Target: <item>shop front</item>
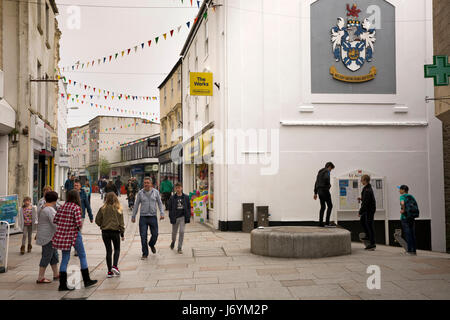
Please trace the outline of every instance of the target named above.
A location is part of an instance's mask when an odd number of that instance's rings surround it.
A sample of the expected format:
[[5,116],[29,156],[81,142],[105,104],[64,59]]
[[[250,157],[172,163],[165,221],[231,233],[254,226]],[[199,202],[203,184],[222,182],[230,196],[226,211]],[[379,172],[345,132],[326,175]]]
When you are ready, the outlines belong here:
[[159,156],[160,170],[159,181],[163,181],[167,177],[174,184],[178,182],[182,182],[183,178],[182,177],[182,164],[177,161],[174,162],[174,159],[172,159],[172,151],[179,146],[175,146],[160,153]]
[[52,138],[51,140],[52,133],[51,128],[44,123],[41,119],[34,115],[32,130],[33,160],[33,203],[36,204],[43,194],[43,190],[44,186],[49,185],[54,189],[54,177],[55,175],[54,170],[55,150],[54,145],[52,148]]
[[188,141],[184,145],[185,180],[183,186],[186,194],[190,195],[191,199],[202,198],[206,206],[207,210],[206,218],[209,222],[213,221],[214,211],[214,163],[211,161],[214,155],[212,127],[204,129],[201,133],[195,136]]

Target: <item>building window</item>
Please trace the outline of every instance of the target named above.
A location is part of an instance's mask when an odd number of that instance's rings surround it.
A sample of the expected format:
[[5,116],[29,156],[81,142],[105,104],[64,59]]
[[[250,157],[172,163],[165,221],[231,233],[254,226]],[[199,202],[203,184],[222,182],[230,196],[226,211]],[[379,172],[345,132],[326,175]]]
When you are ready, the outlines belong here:
[[[50,116],[49,107],[48,98],[49,94],[48,87],[48,82],[45,82],[44,85],[44,108],[45,114],[44,116],[46,120],[49,120],[49,114]],[[45,79],[48,79],[48,75],[46,73],[45,75]]]
[[196,60],[198,57],[198,44],[197,46],[198,41],[196,40],[194,49],[195,49],[194,53],[195,51]]
[[171,80],[171,97],[173,97],[174,90],[173,81],[173,77]]
[[43,33],[41,22],[42,20],[42,0],[37,0],[37,6],[36,4],[37,10],[37,28],[40,34],[42,35]]
[[209,118],[210,120],[209,113],[209,97],[206,97],[205,115],[205,122],[207,125],[210,121]]
[[205,57],[208,57],[209,53],[209,37],[208,32],[209,34],[208,29],[208,20],[206,20],[205,23]]
[[180,90],[181,83],[181,79],[180,74],[178,71],[177,76],[178,90]]
[[165,124],[163,129],[164,135],[164,143],[162,144],[167,145],[167,127]]
[[50,49],[49,38],[50,21],[49,12],[49,7],[47,3],[45,3],[45,35],[46,45],[48,49]]
[[[36,84],[37,90],[37,102],[36,106],[37,112],[42,114],[41,110],[42,96],[42,92],[41,82],[37,82]],[[40,79],[42,74],[42,66],[38,59],[37,64],[37,78]]]
[[190,86],[190,54],[188,54],[187,61],[187,69],[186,67],[187,75],[186,77],[187,81],[187,87],[189,90]]
[[166,87],[164,87],[164,104],[166,104],[167,97],[166,94]]
[[198,119],[198,97],[195,97],[195,118]]

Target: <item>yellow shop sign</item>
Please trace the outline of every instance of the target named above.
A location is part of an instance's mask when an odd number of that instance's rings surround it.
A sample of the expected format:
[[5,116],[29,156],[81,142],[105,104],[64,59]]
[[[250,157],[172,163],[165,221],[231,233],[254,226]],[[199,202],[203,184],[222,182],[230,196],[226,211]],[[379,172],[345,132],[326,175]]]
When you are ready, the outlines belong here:
[[213,94],[213,74],[211,73],[206,73],[190,72],[190,95],[193,96],[212,96]]

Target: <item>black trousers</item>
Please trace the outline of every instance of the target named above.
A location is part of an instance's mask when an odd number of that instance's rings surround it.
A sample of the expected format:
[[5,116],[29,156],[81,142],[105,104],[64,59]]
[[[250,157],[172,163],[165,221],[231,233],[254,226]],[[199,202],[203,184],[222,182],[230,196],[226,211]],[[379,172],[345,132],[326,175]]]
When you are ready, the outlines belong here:
[[163,202],[166,208],[167,211],[168,209],[168,203],[171,196],[171,193],[170,192],[166,192],[162,194],[163,196],[162,202]]
[[[111,271],[112,266],[116,266],[117,268],[119,258],[120,256],[120,233],[119,231],[107,230],[103,230],[102,233],[102,238],[106,248],[106,259],[108,270],[108,272]],[[114,248],[114,258],[112,262],[112,259],[112,245]]]
[[374,213],[365,213],[361,215],[360,220],[361,226],[362,226],[367,238],[369,238],[370,243],[371,245],[375,245],[375,239],[374,220]]
[[331,195],[329,191],[330,190],[319,190],[318,193],[321,207],[320,210],[320,216],[319,220],[320,224],[323,224],[323,221],[324,213],[327,206],[326,224],[330,224],[330,218],[333,206],[332,204]]

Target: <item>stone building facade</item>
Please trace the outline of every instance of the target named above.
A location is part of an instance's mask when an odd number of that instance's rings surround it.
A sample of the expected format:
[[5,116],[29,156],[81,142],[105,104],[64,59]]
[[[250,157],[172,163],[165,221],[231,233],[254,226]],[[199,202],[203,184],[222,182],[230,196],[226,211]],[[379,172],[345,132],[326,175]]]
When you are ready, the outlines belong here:
[[42,196],[42,189],[44,185],[55,186],[54,160],[57,147],[57,105],[58,81],[52,81],[57,78],[58,46],[60,35],[55,17],[59,13],[54,0],[41,0],[39,1],[2,1],[1,19],[2,47],[1,53],[3,62],[4,94],[3,98],[11,107],[15,114],[14,135],[10,138],[8,146],[8,169],[7,194],[18,194],[20,202],[24,196],[31,196],[35,200]]
[[161,148],[159,157],[160,167],[160,179],[162,180],[166,177],[174,183],[182,181],[182,165],[173,161],[171,154],[174,147],[183,141],[181,135],[176,133],[177,130],[181,130],[183,125],[182,118],[183,113],[182,108],[182,60],[179,59],[168,75],[163,81],[158,88],[160,92],[161,138]]

